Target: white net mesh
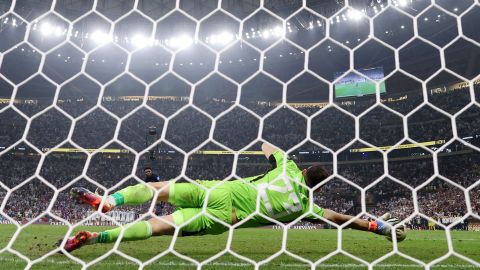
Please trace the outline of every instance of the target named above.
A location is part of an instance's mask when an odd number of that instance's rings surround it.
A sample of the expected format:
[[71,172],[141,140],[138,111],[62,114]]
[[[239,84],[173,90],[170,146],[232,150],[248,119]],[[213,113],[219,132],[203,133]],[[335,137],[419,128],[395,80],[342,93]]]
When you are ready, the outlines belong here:
[[[14,226],[4,227],[6,236],[0,244],[0,261],[21,268],[70,266],[77,263],[83,267],[143,268],[156,267],[221,269],[238,267],[267,268],[389,268],[479,267],[478,238],[456,230],[479,230],[479,161],[478,104],[480,37],[477,27],[480,17],[479,1],[408,0],[344,1],[126,1],[54,1],[5,1],[0,4],[0,200],[0,222]],[[121,208],[108,214],[88,211],[72,203],[67,194],[73,186],[84,186],[108,195],[121,188],[142,181],[143,168],[148,165],[164,179],[240,179],[260,173],[267,167],[258,144],[267,141],[287,152],[303,167],[319,163],[328,168],[332,176],[320,184],[310,199],[322,207],[362,218],[374,218],[390,210],[412,229],[439,229],[445,232],[432,238],[412,231],[411,242],[404,245],[370,237],[362,238],[341,226],[337,233],[317,231],[304,237],[297,230],[320,227],[303,222],[305,215],[287,225],[270,218],[277,231],[268,232],[268,241],[258,232],[251,231],[245,248],[235,241],[238,225],[221,224],[232,229],[222,236],[204,237],[196,243],[224,243],[213,247],[192,247],[176,234],[152,250],[134,252],[137,241],[126,247],[119,241],[91,255],[71,254],[55,255],[61,248],[30,244],[33,224],[46,223],[61,231],[60,237],[67,237],[80,226],[120,225],[152,216],[172,213],[168,204]],[[429,249],[417,240],[429,238],[431,245],[443,246],[427,254],[414,248]],[[365,246],[367,241],[375,243],[375,250]],[[322,228],[338,227],[329,223]]]

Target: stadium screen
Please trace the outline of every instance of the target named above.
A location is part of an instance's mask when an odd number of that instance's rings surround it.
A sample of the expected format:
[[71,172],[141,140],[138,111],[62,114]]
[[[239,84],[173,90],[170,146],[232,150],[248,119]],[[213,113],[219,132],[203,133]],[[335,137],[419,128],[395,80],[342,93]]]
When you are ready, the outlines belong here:
[[[376,84],[369,80],[353,72],[348,74],[342,78],[334,85],[335,89],[335,97],[338,98],[356,96],[362,96],[366,95],[375,94],[376,88]],[[383,68],[379,67],[374,68],[357,70],[361,73],[375,81],[381,81],[384,77],[384,73]],[[385,82],[380,83],[380,93],[385,93],[386,91]],[[335,80],[342,76],[345,72],[338,72],[334,74]]]

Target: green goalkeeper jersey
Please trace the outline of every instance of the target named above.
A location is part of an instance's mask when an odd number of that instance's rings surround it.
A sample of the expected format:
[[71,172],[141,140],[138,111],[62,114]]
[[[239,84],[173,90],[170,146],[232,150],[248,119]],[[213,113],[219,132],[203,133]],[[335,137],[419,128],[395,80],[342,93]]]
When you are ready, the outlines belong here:
[[[293,161],[287,160],[285,166],[285,170],[283,169],[285,156],[280,150],[277,150],[270,159],[274,168],[263,175],[250,177],[246,179],[227,182],[226,185],[232,191],[233,207],[236,209],[237,219],[242,220],[251,214],[256,211],[257,195],[259,200],[259,211],[264,215],[282,222],[289,222],[294,220],[309,211],[308,189],[301,171]],[[314,205],[312,212],[319,216],[323,217],[325,211],[316,205]],[[261,216],[254,216],[252,220],[259,223],[272,223]],[[309,214],[304,218],[313,219],[317,219],[316,216]],[[251,183],[251,185],[246,184],[245,182]]]
[[[217,234],[225,231],[226,227],[209,217],[202,215],[192,221],[192,219],[202,213],[205,202],[207,202],[206,213],[228,224],[233,223],[232,214],[234,210],[238,220],[245,220],[240,227],[254,227],[272,223],[272,219],[282,222],[291,222],[301,217],[305,219],[317,219],[324,216],[324,210],[314,204],[310,213],[309,192],[305,185],[305,181],[301,171],[292,160],[286,160],[282,151],[277,151],[268,158],[274,167],[263,175],[255,176],[239,180],[223,182],[219,180],[197,180],[198,185],[190,183],[174,183],[169,186],[169,202],[175,205],[178,209],[172,214],[175,225],[182,226],[182,234]],[[201,185],[212,190],[208,195],[205,188],[200,187]]]

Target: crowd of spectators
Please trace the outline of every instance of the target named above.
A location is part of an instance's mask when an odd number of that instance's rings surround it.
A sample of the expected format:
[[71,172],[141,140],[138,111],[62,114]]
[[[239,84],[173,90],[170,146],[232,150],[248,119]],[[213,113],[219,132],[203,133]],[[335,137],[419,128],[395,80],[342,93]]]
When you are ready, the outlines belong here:
[[[72,142],[86,149],[103,146],[117,135],[121,144],[112,142],[105,148],[121,150],[116,152],[100,152],[88,159],[83,152],[52,152],[42,159],[39,153],[57,145],[70,149],[77,147],[65,141],[71,129],[72,121],[53,108],[33,119],[26,138],[35,148],[23,142],[0,156],[0,202],[6,201],[2,212],[16,221],[22,222],[45,215],[45,211],[51,206],[51,213],[70,222],[77,222],[93,214],[88,207],[80,206],[69,198],[68,190],[74,186],[85,186],[95,191],[100,185],[112,192],[137,180],[132,177],[132,172],[142,180],[144,166],[152,166],[162,180],[175,179],[224,179],[229,180],[261,174],[268,170],[269,164],[263,156],[241,154],[234,169],[233,155],[209,155],[194,153],[186,157],[176,147],[186,152],[197,150],[225,150],[222,146],[208,139],[210,134],[218,142],[234,150],[244,149],[262,134],[262,138],[286,150],[296,148],[292,153],[301,168],[307,167],[313,162],[321,162],[332,172],[331,154],[322,151],[302,157],[301,150],[311,151],[309,147],[294,147],[306,138],[308,120],[284,105],[260,123],[259,118],[277,107],[272,103],[241,104],[259,115],[255,116],[238,107],[221,116],[217,115],[233,105],[224,101],[214,110],[215,103],[194,104],[205,111],[203,113],[192,107],[177,111],[188,103],[188,99],[175,100],[157,99],[146,102],[152,109],[166,117],[175,116],[168,119],[160,117],[149,109],[142,108],[119,123],[110,113],[122,118],[136,106],[124,100],[101,101],[108,113],[98,108],[77,122],[72,134]],[[319,187],[313,199],[319,205],[342,213],[357,214],[361,212],[361,191],[356,187],[367,188],[365,202],[368,213],[377,216],[389,211],[401,219],[411,217],[413,210],[412,189],[430,180],[417,193],[419,211],[441,222],[465,215],[468,209],[464,191],[439,178],[431,179],[434,172],[432,155],[415,156],[409,152],[388,159],[388,174],[396,180],[389,179],[381,155],[372,153],[349,153],[356,144],[338,154],[337,174],[352,182],[353,186],[337,177]],[[480,187],[477,183],[480,175],[479,154],[458,142],[438,155],[438,172],[463,188],[473,187],[469,194],[471,207],[477,214],[480,210]],[[335,108],[329,108],[311,120],[310,137],[333,150],[341,149],[355,137],[355,119]],[[376,146],[393,145],[403,138],[403,124],[400,118],[381,108],[367,114],[360,120],[360,137]],[[451,136],[451,120],[428,107],[411,116],[408,122],[409,136],[417,141],[448,140]],[[0,125],[6,126],[0,130],[1,147],[9,147],[23,136],[26,119],[10,109],[0,114]],[[465,132],[474,131],[480,120],[478,111],[470,110],[457,118],[459,136],[476,136]],[[171,205],[163,203],[155,207],[150,204],[134,207],[123,207],[121,211],[135,213],[134,219],[147,212],[152,206],[156,215],[169,214],[175,210]],[[58,106],[72,117],[79,117],[95,103],[84,104],[79,98],[61,102]],[[34,103],[19,107],[29,118],[47,107],[42,103]],[[322,107],[298,107],[299,111],[311,116]],[[136,159],[133,150],[138,153],[147,148],[152,149]],[[147,131],[153,124],[158,135],[149,135]],[[258,143],[245,150],[260,150]],[[163,133],[167,141],[155,143]],[[368,186],[381,178],[381,182],[373,186]],[[7,198],[5,188],[12,190]],[[60,189],[56,196],[53,188]],[[41,178],[34,177],[36,171]],[[216,123],[212,131],[213,119]]]
[[[270,102],[240,102],[243,106],[251,110],[256,116],[239,107],[232,110],[232,101],[201,102],[194,100],[192,106],[184,108],[188,103],[188,98],[146,100],[149,108],[138,108],[142,100],[102,100],[99,107],[85,115],[86,111],[96,104],[86,99],[69,99],[65,97],[57,105],[72,118],[77,118],[71,140],[84,148],[98,148],[113,139],[118,128],[118,139],[136,151],[144,150],[143,138],[148,127],[156,125],[159,135],[166,129],[165,138],[183,150],[190,151],[208,139],[211,132],[214,139],[235,150],[239,150],[257,139],[259,134],[265,139],[284,149],[289,149],[307,138],[307,119],[305,115],[309,116],[323,109],[322,113],[316,115],[311,118],[310,138],[333,150],[337,150],[355,139],[355,119],[339,109],[332,107],[324,109],[324,105],[298,106],[293,105],[288,106]],[[392,145],[404,139],[404,129],[408,129],[408,137],[419,142],[442,140],[447,140],[452,137],[452,123],[449,117],[439,112],[430,105],[424,105],[409,117],[405,126],[401,117],[381,107],[377,107],[361,117],[359,123],[359,138],[378,146]],[[40,100],[36,103],[16,105],[28,117],[35,116],[29,129],[27,139],[40,149],[52,147],[66,140],[73,122],[54,108],[43,111],[41,115],[35,115],[51,104],[51,100]],[[7,146],[19,140],[24,131],[26,120],[11,109],[0,114],[0,122],[8,128],[0,130],[0,137]],[[480,110],[473,108],[458,116],[456,124],[461,137],[476,135],[468,132],[477,132],[478,128]],[[360,101],[350,104],[345,101],[338,105],[344,109],[348,107],[357,108],[367,101]],[[227,139],[235,134],[235,140]],[[121,118],[121,124],[114,116]],[[15,121],[6,123],[9,118]],[[264,115],[275,109],[272,114]],[[230,109],[227,113],[219,114]],[[135,110],[134,114],[127,114]],[[296,111],[303,112],[304,116]]]
[[[137,180],[127,176],[132,172],[132,160],[120,155],[89,163],[97,169],[87,169],[87,178],[79,177],[84,169],[86,158],[79,157],[76,161],[71,157],[64,161],[61,154],[45,161],[39,175],[60,192],[54,197],[54,190],[44,182],[34,177],[24,184],[22,179],[26,179],[35,172],[39,161],[37,155],[11,155],[5,164],[12,169],[2,168],[1,178],[4,185],[13,190],[8,196],[3,213],[20,222],[41,216],[50,205],[52,213],[70,222],[79,222],[93,213],[89,207],[79,205],[69,197],[70,187],[83,186],[93,190],[99,188],[92,180],[109,190],[109,194],[125,186],[136,183]],[[240,157],[234,174],[232,173],[233,155],[206,155],[196,154],[188,157],[185,175],[191,179],[223,179],[227,180],[262,174],[270,168],[265,158],[258,156],[252,158]],[[417,191],[419,212],[437,220],[442,218],[463,216],[467,213],[465,195],[463,190],[437,178]],[[388,211],[402,219],[411,217],[414,211],[412,189],[387,177],[366,190],[365,203],[369,214],[379,216]],[[314,195],[313,201],[322,207],[346,214],[356,215],[361,212],[361,190],[339,178],[335,177],[318,188]],[[181,181],[187,181],[182,176],[183,157],[179,155],[170,157],[166,155],[158,158],[159,165],[155,169],[164,181],[175,178]],[[366,181],[360,179],[369,177],[367,169],[361,170],[361,164],[348,165],[340,163],[338,167],[342,167],[341,176],[355,183]],[[148,212],[152,205],[148,203],[142,206],[122,207],[120,211],[135,212],[135,218]],[[479,209],[480,186],[471,190],[469,194],[473,211],[478,213]],[[171,205],[164,203],[153,208],[154,213],[161,215],[172,213],[174,209]],[[401,167],[406,171],[411,169],[411,163],[419,160],[397,164],[397,170]],[[125,175],[124,184],[118,184],[121,179],[111,176],[123,171]],[[139,178],[143,178],[141,164],[136,173]],[[5,190],[1,188],[0,200],[5,199]],[[60,170],[45,169],[52,164]],[[303,168],[309,165],[300,163],[299,167]],[[103,194],[104,190],[100,188],[99,193]],[[14,186],[23,183],[19,188]]]

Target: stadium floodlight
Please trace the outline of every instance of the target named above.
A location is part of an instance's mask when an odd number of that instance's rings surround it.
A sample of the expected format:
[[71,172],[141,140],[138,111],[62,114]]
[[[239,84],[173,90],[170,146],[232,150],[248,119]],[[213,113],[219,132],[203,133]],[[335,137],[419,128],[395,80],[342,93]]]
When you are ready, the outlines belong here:
[[219,36],[220,42],[223,44],[227,44],[233,40],[234,39],[234,35],[226,31],[222,32]]
[[262,33],[262,36],[267,39],[270,37],[270,32],[268,30],[264,30]]
[[165,41],[166,45],[170,47],[175,49],[184,48],[191,46],[193,43],[193,39],[187,35],[186,34],[182,34],[182,35],[168,39]]
[[93,41],[98,44],[104,44],[110,41],[111,41],[111,37],[106,33],[100,30],[96,30],[90,36]]
[[399,5],[403,7],[407,5],[407,0],[399,0],[398,3],[399,1]]
[[66,32],[64,28],[63,30],[60,26],[56,26],[54,31],[54,35],[58,37],[60,36],[65,32]]
[[54,28],[49,22],[45,22],[41,24],[40,29],[40,30],[42,34],[47,36],[51,34],[52,34],[53,30],[54,32]]
[[216,44],[225,45],[232,41],[234,38],[233,34],[230,33],[226,31],[223,31],[223,32],[219,34],[215,34],[211,35],[208,39],[210,44]]
[[135,34],[131,39],[132,44],[137,48],[141,48],[146,46],[149,43],[148,38],[147,38],[142,34]]
[[353,20],[356,21],[360,20],[362,18],[362,14],[359,10],[353,9],[349,9],[351,10],[348,10],[347,14],[348,18]]
[[[273,31],[275,36],[280,37],[284,37],[285,35],[285,30],[280,26],[276,26]],[[291,33],[291,29],[289,26],[289,30]]]
[[[40,30],[42,35],[46,36],[50,36],[53,35],[57,37],[61,36],[66,34],[67,30],[61,26],[55,26],[53,25],[49,22],[43,22],[40,26]],[[36,30],[36,27],[34,26],[33,30]],[[15,24],[16,26],[16,21]]]

